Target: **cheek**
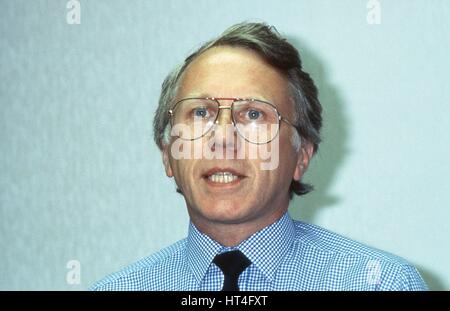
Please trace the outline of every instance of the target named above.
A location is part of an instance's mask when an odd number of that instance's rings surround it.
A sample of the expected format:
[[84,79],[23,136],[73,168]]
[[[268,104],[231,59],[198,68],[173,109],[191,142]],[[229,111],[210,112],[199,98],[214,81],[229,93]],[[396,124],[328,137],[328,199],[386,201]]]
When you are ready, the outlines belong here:
[[185,186],[190,184],[191,183],[191,179],[193,175],[192,170],[192,165],[189,160],[176,160],[172,159],[171,163],[172,171],[173,171],[174,177],[178,185],[182,188],[186,188]]
[[288,175],[293,175],[297,161],[297,154],[292,143],[292,138],[289,131],[289,133],[283,133],[283,137],[280,140],[279,147],[279,151],[280,173],[286,177]]

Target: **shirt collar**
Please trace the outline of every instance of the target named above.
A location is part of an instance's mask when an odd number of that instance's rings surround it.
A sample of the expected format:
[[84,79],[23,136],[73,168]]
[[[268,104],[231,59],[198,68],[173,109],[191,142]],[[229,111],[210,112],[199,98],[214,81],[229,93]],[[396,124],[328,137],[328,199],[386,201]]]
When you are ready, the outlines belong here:
[[197,282],[200,283],[207,271],[212,261],[217,254],[226,251],[237,249],[247,256],[256,267],[272,282],[277,269],[281,263],[283,258],[290,247],[295,237],[295,230],[293,222],[287,211],[280,219],[266,227],[255,233],[235,247],[231,248],[222,245],[199,231],[191,221],[187,241],[187,260]]
[[200,283],[206,273],[207,270],[215,256],[219,252],[222,247],[222,245],[199,231],[191,221],[189,227],[187,241],[187,260],[188,264],[197,282]]

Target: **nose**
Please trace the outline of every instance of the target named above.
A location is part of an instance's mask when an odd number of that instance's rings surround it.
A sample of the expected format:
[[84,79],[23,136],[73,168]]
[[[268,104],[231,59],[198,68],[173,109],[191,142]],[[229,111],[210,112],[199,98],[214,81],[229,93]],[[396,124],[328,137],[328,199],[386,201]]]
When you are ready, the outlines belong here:
[[213,131],[211,131],[212,140],[210,140],[210,146],[212,151],[215,151],[218,147],[220,151],[221,150],[228,152],[230,151],[233,152],[237,151],[238,145],[236,131],[233,124],[231,105],[219,105],[219,109],[217,118],[214,126]]

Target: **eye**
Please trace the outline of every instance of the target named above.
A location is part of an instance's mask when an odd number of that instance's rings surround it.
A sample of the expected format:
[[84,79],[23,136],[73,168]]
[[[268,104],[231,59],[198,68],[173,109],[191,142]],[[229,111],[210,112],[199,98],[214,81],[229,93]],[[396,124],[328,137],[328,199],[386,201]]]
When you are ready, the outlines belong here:
[[260,111],[253,109],[252,109],[247,112],[247,117],[251,120],[257,120],[261,117],[262,113]]
[[208,112],[206,108],[204,107],[198,107],[200,108],[195,108],[193,111],[195,119],[196,118],[203,118],[207,117]]

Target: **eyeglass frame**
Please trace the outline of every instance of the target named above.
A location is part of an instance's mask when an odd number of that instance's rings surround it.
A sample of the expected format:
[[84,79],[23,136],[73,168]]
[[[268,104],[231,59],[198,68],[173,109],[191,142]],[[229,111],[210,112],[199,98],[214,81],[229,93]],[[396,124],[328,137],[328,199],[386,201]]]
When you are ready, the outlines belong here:
[[[296,126],[292,123],[280,113],[275,105],[269,102],[263,100],[251,98],[222,97],[187,97],[189,98],[184,98],[176,102],[171,109],[168,110],[168,114],[170,119],[171,126],[173,126],[172,122],[172,118],[174,115],[174,111],[178,104],[184,101],[194,99],[211,100],[217,103],[218,107],[218,111],[216,116],[213,122],[214,125],[199,137],[190,139],[181,138],[181,139],[191,141],[199,139],[205,136],[214,126],[218,124],[218,119],[221,109],[229,109],[231,114],[231,122],[236,132],[245,140],[250,143],[258,145],[267,144],[274,140],[279,134],[282,120],[293,127],[297,130]],[[266,142],[262,143],[258,143],[252,142],[242,135],[236,125],[234,118],[233,111],[234,103],[240,101],[261,102],[269,105],[274,109],[277,114],[278,124],[277,134],[273,138]],[[220,104],[219,100],[232,100],[232,104],[229,106],[224,106]]]

